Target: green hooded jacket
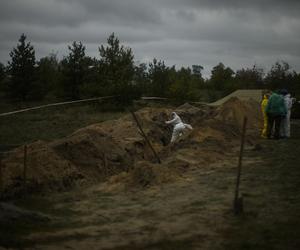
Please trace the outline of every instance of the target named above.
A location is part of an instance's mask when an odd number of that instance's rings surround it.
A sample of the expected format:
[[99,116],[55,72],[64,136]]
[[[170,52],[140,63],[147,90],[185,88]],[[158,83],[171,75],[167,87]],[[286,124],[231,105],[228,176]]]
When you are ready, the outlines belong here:
[[266,113],[269,114],[276,116],[280,115],[281,116],[285,116],[287,113],[287,109],[285,105],[283,97],[281,95],[274,93],[273,92],[269,99],[268,103],[266,107]]

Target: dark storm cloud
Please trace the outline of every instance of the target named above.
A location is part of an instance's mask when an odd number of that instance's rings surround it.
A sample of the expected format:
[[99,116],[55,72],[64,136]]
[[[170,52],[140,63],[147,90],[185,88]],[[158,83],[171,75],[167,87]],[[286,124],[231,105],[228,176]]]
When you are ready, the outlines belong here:
[[16,23],[37,24],[43,26],[75,26],[79,24],[85,20],[85,12],[84,8],[80,5],[76,3],[70,4],[65,3],[62,1],[49,0],[45,1],[31,0],[26,1],[18,0],[11,0],[1,3],[0,14],[0,18],[1,22],[10,21]]
[[[298,11],[300,6],[300,2],[297,0],[284,0],[286,1],[278,0],[254,0],[250,1],[234,0],[187,0],[183,1],[179,0],[174,0],[171,5],[174,6],[184,8],[202,9],[219,10],[233,10],[244,9],[263,12],[264,13],[277,12],[289,14],[296,14],[298,17]],[[170,4],[170,0],[162,0],[158,2],[164,3],[164,7],[169,8]]]
[[98,45],[105,43],[108,36],[113,32],[118,36],[123,44],[132,48],[137,61],[151,60],[155,57],[164,60],[168,65],[189,66],[196,63],[204,66],[207,74],[214,65],[221,61],[232,68],[250,67],[254,64],[270,66],[277,60],[287,60],[296,69],[300,72],[300,20],[299,16],[300,6],[300,1],[292,0],[283,1],[275,0],[257,0],[249,1],[227,0],[217,0],[213,1],[205,0],[117,0],[104,1],[88,0],[83,1],[77,0],[11,0],[0,4],[0,30],[1,34],[0,47],[0,62],[9,59],[8,55],[11,48],[15,46],[21,33],[25,33],[36,49],[37,57],[45,56],[52,51],[58,51],[61,57],[67,53],[67,45],[74,41],[82,41],[87,49],[87,53],[92,56],[98,56]]
[[25,1],[19,0],[8,0],[5,4],[1,4],[0,15],[0,20],[3,21],[12,20],[16,22],[21,22],[31,24],[37,24],[48,27],[57,26],[78,26],[84,22],[99,20],[105,23],[115,23],[120,21],[124,24],[134,24],[159,23],[159,16],[157,10],[146,2],[134,0],[118,1],[114,0],[106,1],[94,1],[88,0],[84,1],[68,0],[46,0],[42,1],[36,0],[29,0]]

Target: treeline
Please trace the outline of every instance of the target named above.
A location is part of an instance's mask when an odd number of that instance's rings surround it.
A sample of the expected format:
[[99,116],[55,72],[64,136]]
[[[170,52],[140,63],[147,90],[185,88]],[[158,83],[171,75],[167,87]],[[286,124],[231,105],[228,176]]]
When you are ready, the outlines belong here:
[[48,100],[72,100],[90,97],[115,95],[119,96],[118,100],[122,104],[126,104],[141,96],[150,96],[165,97],[180,101],[212,101],[225,95],[237,89],[272,89],[287,88],[293,95],[300,95],[300,74],[291,70],[289,64],[285,62],[276,62],[267,74],[261,68],[254,66],[250,68],[242,69],[235,71],[221,63],[212,68],[210,79],[204,79],[202,75],[203,66],[194,64],[190,67],[177,69],[173,66],[167,66],[164,61],[155,59],[150,63],[141,63],[137,64],[134,60],[134,55],[131,49],[120,44],[119,40],[113,32],[107,40],[107,44],[99,46],[99,59],[90,57],[85,54],[86,48],[81,42],[74,42],[68,46],[68,55],[61,60],[53,53],[36,61],[34,47],[26,40],[26,36],[22,34],[17,45],[10,53],[10,60],[7,65],[0,63],[0,91],[6,100],[20,102]]

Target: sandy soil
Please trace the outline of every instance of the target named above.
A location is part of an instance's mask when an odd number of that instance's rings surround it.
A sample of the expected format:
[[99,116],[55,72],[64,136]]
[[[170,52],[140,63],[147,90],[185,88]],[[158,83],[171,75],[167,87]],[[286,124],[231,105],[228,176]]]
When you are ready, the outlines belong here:
[[[232,209],[233,193],[235,182],[237,158],[233,155],[227,155],[222,162],[218,162],[207,166],[191,169],[184,174],[181,179],[174,183],[169,183],[144,189],[126,191],[122,188],[118,187],[108,193],[107,184],[96,185],[81,192],[67,193],[51,197],[53,210],[61,210],[72,211],[63,216],[54,217],[53,222],[49,224],[44,232],[35,232],[30,234],[25,238],[34,243],[36,249],[175,249],[223,249],[223,238],[222,234],[228,224],[227,220],[232,216]],[[245,159],[244,165],[254,161],[260,162],[260,159]]]
[[[224,234],[232,217],[232,205],[236,174],[241,127],[244,116],[248,115],[248,126],[246,144],[248,150],[254,149],[261,122],[259,107],[258,103],[253,101],[246,102],[233,98],[217,108],[205,107],[200,109],[187,104],[175,109],[185,122],[191,123],[194,128],[192,132],[186,133],[174,144],[169,144],[171,129],[163,123],[173,110],[158,108],[146,108],[137,112],[145,131],[162,160],[162,164],[157,164],[149,148],[137,129],[133,119],[129,116],[80,129],[68,137],[54,142],[39,142],[29,145],[28,180],[28,193],[40,190],[44,196],[25,197],[24,200],[16,200],[16,204],[22,207],[45,213],[51,218],[49,222],[39,225],[31,224],[28,229],[18,234],[17,245],[29,249],[224,249]],[[6,178],[5,183],[5,192],[12,195],[22,193],[22,170],[23,148],[18,148],[4,161]],[[260,158],[252,157],[244,160],[244,165],[261,162]],[[68,187],[72,187],[72,191],[63,193]]]
[[[247,134],[241,181],[241,193],[244,198],[244,213],[234,217],[232,209],[238,157],[239,133],[236,117],[240,114],[241,105],[235,105],[230,109],[225,106],[216,112],[214,118],[201,123],[192,133],[185,135],[177,144],[170,146],[158,146],[164,164],[156,164],[142,157],[134,161],[135,168],[128,171],[121,171],[87,187],[79,185],[68,192],[46,192],[41,195],[26,196],[22,199],[17,199],[13,201],[18,207],[42,213],[48,216],[51,220],[41,223],[33,221],[26,223],[15,222],[5,226],[6,230],[2,229],[1,233],[8,232],[4,245],[17,249],[152,249],[195,249],[214,250],[229,249],[233,250],[244,249],[262,250],[269,249],[283,249],[294,250],[299,249],[300,217],[299,153],[300,123],[292,124],[292,138],[288,140],[256,140],[250,128]],[[235,100],[230,104],[242,104]],[[185,116],[193,121],[193,116]],[[220,126],[216,121],[223,121]]]

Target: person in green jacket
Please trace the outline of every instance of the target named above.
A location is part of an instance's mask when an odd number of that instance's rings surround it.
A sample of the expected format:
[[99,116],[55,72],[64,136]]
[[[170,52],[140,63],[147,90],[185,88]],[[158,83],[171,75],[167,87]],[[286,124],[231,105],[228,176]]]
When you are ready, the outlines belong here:
[[287,112],[287,110],[283,97],[275,92],[273,92],[269,99],[268,103],[265,110],[268,117],[269,127],[268,125],[267,134],[267,138],[271,138],[272,134],[273,125],[275,124],[275,129],[273,137],[275,139],[279,139],[280,137],[280,126],[282,119],[286,116]]

